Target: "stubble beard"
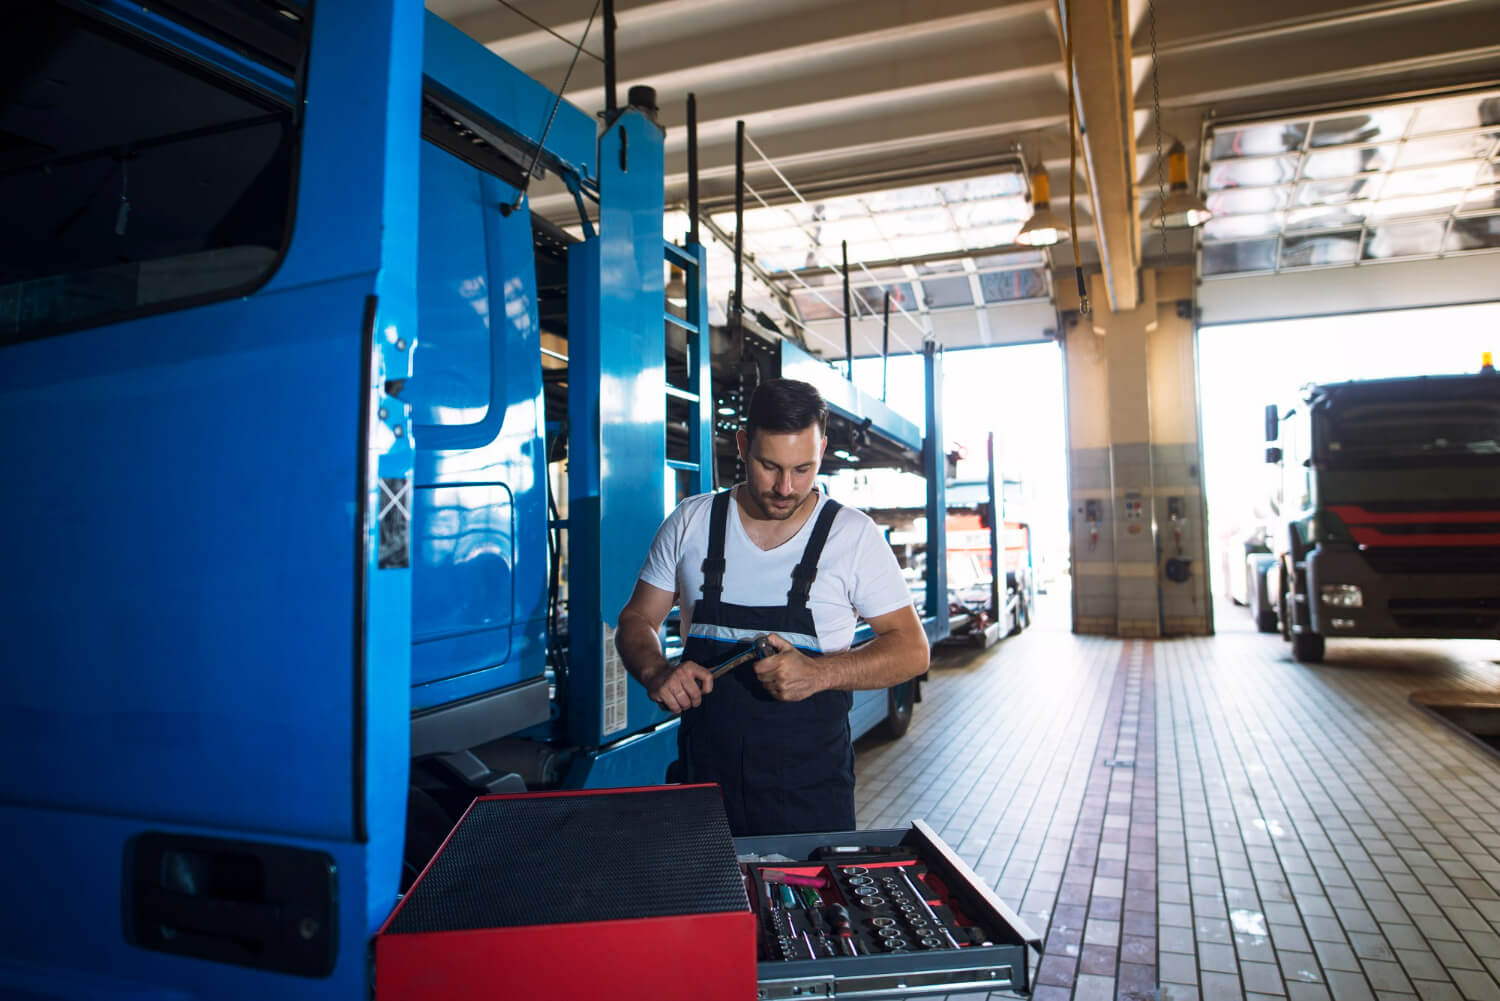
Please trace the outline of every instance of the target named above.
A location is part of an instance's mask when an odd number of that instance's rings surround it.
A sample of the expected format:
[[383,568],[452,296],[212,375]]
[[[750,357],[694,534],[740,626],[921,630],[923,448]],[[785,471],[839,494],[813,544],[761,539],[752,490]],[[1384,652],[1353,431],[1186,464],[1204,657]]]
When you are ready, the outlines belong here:
[[[799,497],[781,498],[771,492],[752,494],[755,505],[760,515],[769,520],[788,520],[798,512],[812,493],[811,491]],[[774,505],[774,500],[787,500],[793,503],[778,506]]]

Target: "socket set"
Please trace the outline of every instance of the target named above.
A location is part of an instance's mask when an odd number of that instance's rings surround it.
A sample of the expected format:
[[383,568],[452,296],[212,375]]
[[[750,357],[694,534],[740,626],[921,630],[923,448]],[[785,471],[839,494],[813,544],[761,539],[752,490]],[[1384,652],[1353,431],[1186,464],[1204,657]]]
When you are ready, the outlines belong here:
[[991,944],[982,928],[961,920],[944,899],[944,895],[929,884],[927,867],[920,860],[863,858],[856,862],[808,866],[750,866],[747,871],[751,899],[755,900],[760,917],[760,960],[785,962],[896,953],[951,950]]
[[856,997],[864,1001],[904,1001],[916,994],[991,995],[997,991],[1031,992],[1029,973],[1040,950],[1040,939],[924,821],[917,819],[908,828],[736,837],[736,850],[757,937],[758,1001],[805,1001],[809,998]]

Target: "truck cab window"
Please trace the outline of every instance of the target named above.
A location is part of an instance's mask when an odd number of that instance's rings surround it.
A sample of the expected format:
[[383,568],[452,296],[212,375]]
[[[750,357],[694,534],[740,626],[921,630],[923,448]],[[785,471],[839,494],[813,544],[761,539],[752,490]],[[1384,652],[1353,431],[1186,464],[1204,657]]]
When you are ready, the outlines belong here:
[[[0,95],[0,209],[7,233],[0,255],[0,346],[251,291],[270,277],[289,237],[296,147],[290,79],[285,94],[272,93],[201,55],[195,59],[114,21],[60,5],[31,3],[0,37]],[[266,28],[300,54],[305,27],[272,11]],[[245,44],[222,62],[256,63],[256,48]],[[263,79],[275,79],[282,60],[265,57]],[[221,52],[218,38],[202,52]]]
[[1325,450],[1330,468],[1354,470],[1387,468],[1393,465],[1410,467],[1466,465],[1493,466],[1500,458],[1500,406],[1491,400],[1475,399],[1422,400],[1351,405],[1330,413],[1326,419]]

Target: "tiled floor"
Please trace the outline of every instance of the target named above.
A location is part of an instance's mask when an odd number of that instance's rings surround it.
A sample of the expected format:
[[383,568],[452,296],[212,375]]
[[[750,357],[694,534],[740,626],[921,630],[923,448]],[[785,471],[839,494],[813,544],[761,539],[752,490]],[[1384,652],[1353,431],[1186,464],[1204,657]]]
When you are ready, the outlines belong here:
[[1035,1000],[1395,999],[1500,1001],[1500,763],[1406,702],[1415,689],[1500,688],[1500,642],[1332,642],[1325,665],[1295,664],[1279,637],[1254,634],[1244,609],[1220,608],[1218,637],[1150,642],[1071,636],[1064,597],[1054,597],[1035,628],[984,652],[955,650],[939,654],[907,737],[895,742],[861,741],[857,762],[860,827],[903,826],[916,816],[927,820],[1045,939],[1045,954],[1035,972]]

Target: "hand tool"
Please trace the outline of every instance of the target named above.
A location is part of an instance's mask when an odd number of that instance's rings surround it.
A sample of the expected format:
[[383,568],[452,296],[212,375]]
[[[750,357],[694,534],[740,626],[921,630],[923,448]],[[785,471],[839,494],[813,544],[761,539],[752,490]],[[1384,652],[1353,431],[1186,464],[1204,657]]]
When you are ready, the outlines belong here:
[[830,957],[838,954],[829,935],[829,925],[823,915],[821,898],[813,891],[807,890],[817,901],[809,900],[808,918],[819,944]]
[[852,956],[860,954],[854,942],[853,932],[847,909],[841,905],[834,904],[828,906],[825,910],[825,916],[832,927],[847,954]]
[[783,883],[778,884],[780,888],[781,902],[782,906],[786,909],[793,909],[802,906],[797,896],[790,887]]
[[716,679],[746,663],[773,655],[776,651],[770,644],[767,634],[758,634],[753,639],[749,648],[742,652],[727,659],[710,669],[711,676]]
[[767,869],[763,871],[763,878],[779,881],[793,886],[822,888],[827,886],[827,880],[817,876],[811,876],[785,872],[772,869]]
[[800,892],[805,906],[810,912],[815,912],[815,909],[821,907],[823,902],[820,894],[814,888],[803,886]]
[[[716,680],[744,664],[770,656],[775,653],[766,634],[758,634],[751,642],[751,646],[746,650],[723,661],[710,669],[711,676]],[[681,660],[672,663],[673,668],[681,664]]]
[[905,867],[901,867],[898,871],[915,899],[919,909],[937,930],[940,935],[946,940],[949,947],[955,949],[959,948],[958,944],[954,938],[927,902],[925,895],[918,887],[917,883],[911,877]]

